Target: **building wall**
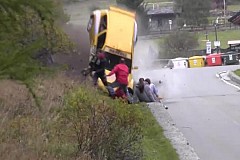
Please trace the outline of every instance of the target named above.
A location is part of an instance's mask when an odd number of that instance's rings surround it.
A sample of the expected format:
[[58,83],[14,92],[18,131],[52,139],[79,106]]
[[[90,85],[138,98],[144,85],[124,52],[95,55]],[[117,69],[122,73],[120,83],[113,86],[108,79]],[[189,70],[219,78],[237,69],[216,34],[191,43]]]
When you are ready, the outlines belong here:
[[177,27],[176,20],[176,15],[172,14],[165,14],[167,15],[163,14],[165,15],[153,15],[149,16],[149,31],[169,31],[170,29],[169,19],[170,20],[172,20],[171,29],[173,29]]

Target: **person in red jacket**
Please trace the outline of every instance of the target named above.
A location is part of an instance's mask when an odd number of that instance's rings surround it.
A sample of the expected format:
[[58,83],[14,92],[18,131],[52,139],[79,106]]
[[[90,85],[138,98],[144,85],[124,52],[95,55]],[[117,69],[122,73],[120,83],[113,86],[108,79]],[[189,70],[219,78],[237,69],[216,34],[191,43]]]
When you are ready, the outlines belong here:
[[113,83],[109,84],[107,88],[109,93],[109,96],[114,97],[115,97],[115,95],[114,88],[119,87],[123,90],[127,97],[129,97],[129,94],[127,86],[128,86],[128,81],[129,69],[127,65],[125,63],[125,59],[123,58],[121,58],[119,64],[115,65],[115,67],[113,69],[107,76],[111,76],[111,75],[115,74],[116,78],[116,79]]

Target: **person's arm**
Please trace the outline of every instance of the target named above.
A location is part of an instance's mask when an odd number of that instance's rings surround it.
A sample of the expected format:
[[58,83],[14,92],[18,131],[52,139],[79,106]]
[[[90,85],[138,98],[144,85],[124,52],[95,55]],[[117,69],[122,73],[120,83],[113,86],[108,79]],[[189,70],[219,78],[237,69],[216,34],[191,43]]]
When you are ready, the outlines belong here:
[[103,72],[105,70],[106,62],[104,60],[100,62],[100,68],[95,71],[95,73]]
[[107,76],[111,76],[111,75],[115,74],[118,69],[118,66],[115,66],[113,69]]
[[156,99],[154,97],[154,95],[153,95],[151,90],[150,87],[145,85],[144,90],[145,88],[146,93],[149,98],[151,102],[156,102]]
[[158,91],[155,85],[153,83],[153,92],[158,98]]

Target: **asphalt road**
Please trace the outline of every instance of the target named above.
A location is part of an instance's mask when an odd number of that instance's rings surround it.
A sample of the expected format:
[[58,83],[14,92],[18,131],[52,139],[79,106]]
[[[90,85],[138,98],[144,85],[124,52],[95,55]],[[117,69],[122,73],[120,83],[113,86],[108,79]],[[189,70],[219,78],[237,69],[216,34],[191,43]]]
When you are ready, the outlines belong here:
[[216,77],[216,73],[223,71],[233,70],[240,67],[239,65],[236,66],[228,66],[210,67],[186,69],[157,69],[149,71],[138,71],[137,78],[142,77],[150,77],[156,85],[159,80],[163,80],[162,84],[158,85],[160,95],[164,97],[166,103],[169,109],[167,111],[178,129],[182,132],[191,146],[192,146],[201,160],[240,160],[240,154],[239,150],[240,144],[240,94],[239,90],[225,83]]

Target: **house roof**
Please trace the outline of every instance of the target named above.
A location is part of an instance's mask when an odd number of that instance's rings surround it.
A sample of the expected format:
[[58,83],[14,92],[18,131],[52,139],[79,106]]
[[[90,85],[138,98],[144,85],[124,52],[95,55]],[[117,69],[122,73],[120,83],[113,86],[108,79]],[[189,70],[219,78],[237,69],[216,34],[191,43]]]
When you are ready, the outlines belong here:
[[240,12],[238,12],[230,18],[229,17],[228,21],[236,25],[240,25]]
[[172,6],[167,6],[165,7],[161,7],[154,9],[150,9],[147,11],[147,15],[151,15],[164,14],[173,14],[177,13],[174,11],[174,7]]

